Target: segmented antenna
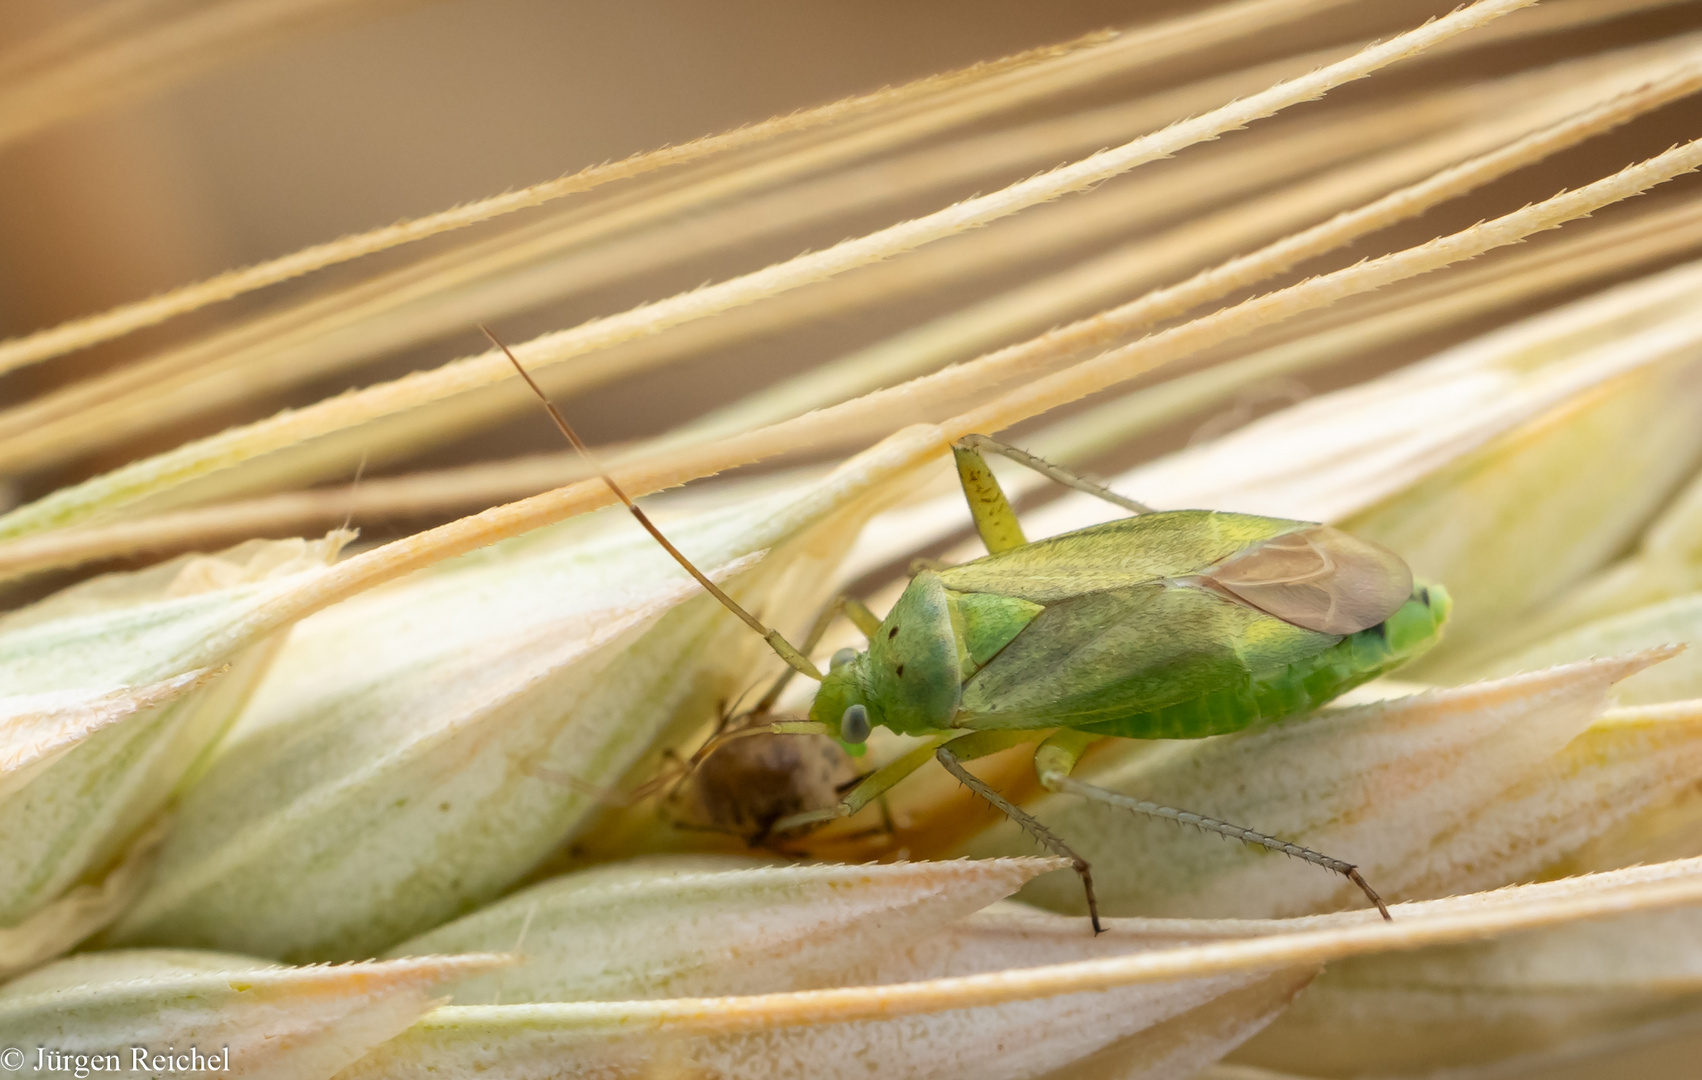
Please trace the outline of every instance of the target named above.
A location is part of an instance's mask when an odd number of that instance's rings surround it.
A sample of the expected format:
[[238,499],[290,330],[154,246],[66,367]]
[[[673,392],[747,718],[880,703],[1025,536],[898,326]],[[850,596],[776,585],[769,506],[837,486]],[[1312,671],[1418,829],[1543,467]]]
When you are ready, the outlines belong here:
[[819,682],[824,677],[811,662],[775,630],[770,629],[748,612],[697,568],[682,552],[678,550],[603,468],[560,411],[506,345],[485,325],[479,323],[479,329],[508,359],[521,377],[543,404],[557,427],[590,467],[640,524],[679,564],[725,607],[766,640],[776,653],[793,669]]

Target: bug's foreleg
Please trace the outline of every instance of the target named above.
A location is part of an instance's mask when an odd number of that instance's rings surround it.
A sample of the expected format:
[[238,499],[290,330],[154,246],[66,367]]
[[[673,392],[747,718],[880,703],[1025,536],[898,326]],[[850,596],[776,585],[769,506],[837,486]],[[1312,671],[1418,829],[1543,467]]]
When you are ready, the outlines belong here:
[[1102,932],[1090,864],[1040,821],[1011,803],[990,786],[964,768],[961,762],[1015,745],[1032,737],[1028,732],[987,732],[965,736],[937,748],[934,757],[959,781],[1010,819],[1048,850],[1070,860],[1082,883],[1094,932]]
[[1086,748],[1103,737],[1065,729],[1048,738],[1036,752],[1035,763],[1039,780],[1048,790],[1075,795],[1139,814],[1176,822],[1281,853],[1342,875],[1358,887],[1375,906],[1385,920],[1393,921],[1386,905],[1353,864],[1277,838],[1214,818],[1141,800],[1075,779],[1070,775]]
[[[853,597],[842,594],[824,606],[808,632],[799,651],[806,656],[816,648],[835,617],[843,612],[867,639],[871,637],[881,622],[865,604]],[[793,676],[799,672],[797,668],[788,666],[751,710],[750,715],[761,716],[771,711]]]
[[[1025,451],[983,435],[973,434],[956,441],[953,448],[959,464],[959,471],[974,514],[976,496],[969,493],[969,479],[964,473],[965,455],[978,462],[995,489],[997,485],[981,456],[980,451],[991,451],[1021,464],[1062,485],[1096,497],[1138,515],[1152,512],[1153,508],[1121,495],[1070,470],[1053,464]],[[976,520],[979,528],[981,519],[978,514]],[[1000,502],[1005,497],[999,491]]]
[[937,746],[952,736],[941,736],[923,743],[902,756],[888,763],[862,779],[846,794],[839,804],[831,808],[794,814],[775,823],[771,832],[781,833],[849,817],[880,797],[902,780],[927,763]]

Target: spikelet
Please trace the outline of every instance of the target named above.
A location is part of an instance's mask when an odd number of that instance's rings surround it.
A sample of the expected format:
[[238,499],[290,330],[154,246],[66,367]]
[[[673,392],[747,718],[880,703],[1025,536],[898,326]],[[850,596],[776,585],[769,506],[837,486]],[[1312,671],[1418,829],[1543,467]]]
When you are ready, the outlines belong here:
[[[1702,1018],[1702,651],[1702,350],[1702,139],[1577,164],[1567,153],[1702,91],[1702,35],[1646,30],[1659,0],[1484,0],[1344,42],[1350,0],[1233,0],[816,106],[286,254],[1,343],[0,372],[48,388],[0,406],[0,467],[38,495],[0,511],[0,580],[20,598],[0,620],[0,1068],[77,1075],[81,1055],[202,1052],[202,1064],[120,1063],[129,1071],[365,1080],[403,1075],[1096,1078],[1418,1075],[1438,1069],[1686,1075],[1677,1051]],[[1091,933],[1077,874],[939,770],[922,770],[856,817],[778,837],[752,825],[771,810],[828,807],[858,773],[916,749],[882,730],[858,759],[818,733],[731,742],[718,795],[683,761],[784,667],[630,520],[586,461],[567,452],[406,472],[423,450],[542,417],[499,352],[440,359],[400,379],[370,373],[384,355],[547,303],[601,299],[615,282],[646,292],[513,347],[573,417],[582,393],[718,350],[734,365],[762,338],[943,299],[790,368],[743,398],[598,455],[684,552],[763,623],[799,641],[829,598],[848,587],[884,612],[907,585],[913,557],[974,558],[947,447],[967,433],[1000,434],[1070,466],[1117,461],[1112,487],[1148,503],[1324,520],[1393,548],[1457,602],[1444,642],[1418,664],[1314,713],[1207,740],[1096,745],[1081,775],[1110,789],[1243,823],[1355,862],[1392,903],[1387,924],[1338,875],[1038,788],[1027,743],[971,766],[1091,860],[1107,930]],[[0,52],[0,144],[178,83],[240,54],[386,5],[257,0],[188,6],[124,1]],[[1123,513],[1078,493],[1023,510],[1028,537],[1051,536]],[[77,349],[137,341],[130,359],[82,380],[64,376]],[[360,389],[264,417],[272,393],[348,379]],[[721,268],[695,290],[653,283],[709,257]],[[840,619],[811,652],[816,666],[860,638]],[[274,305],[227,312],[225,302],[308,277]],[[1045,485],[1001,462],[994,470],[1021,504]],[[794,678],[778,709],[804,711],[811,688]],[[389,529],[358,547],[350,521]]]

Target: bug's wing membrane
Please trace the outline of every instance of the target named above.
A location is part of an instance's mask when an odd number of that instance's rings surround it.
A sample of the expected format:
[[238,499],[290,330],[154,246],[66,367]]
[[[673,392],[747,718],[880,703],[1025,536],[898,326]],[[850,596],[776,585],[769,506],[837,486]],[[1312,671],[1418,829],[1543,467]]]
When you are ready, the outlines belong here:
[[1325,525],[1311,525],[1259,542],[1205,572],[1201,577],[1249,605],[1297,626],[1327,634],[1349,635],[1379,624],[1399,609],[1413,591],[1412,573],[1403,560],[1388,549]]
[[[1316,655],[1340,639],[1307,630],[1205,589],[1157,582],[1082,594],[1047,606],[1002,652],[964,684],[957,724],[970,728],[1077,727],[1117,720],[1195,701],[1239,695],[1246,701],[1223,701],[1223,727],[1205,716],[1199,721],[1219,731],[1243,727],[1259,714],[1251,696],[1253,675]],[[1191,730],[1177,736],[1211,733]]]

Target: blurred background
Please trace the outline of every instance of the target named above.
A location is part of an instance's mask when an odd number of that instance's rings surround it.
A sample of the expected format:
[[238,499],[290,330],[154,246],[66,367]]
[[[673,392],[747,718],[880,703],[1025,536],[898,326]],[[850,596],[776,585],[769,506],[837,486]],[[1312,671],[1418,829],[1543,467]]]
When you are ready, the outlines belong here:
[[[220,9],[251,10],[256,27],[108,81],[89,103],[61,89],[65,112],[0,144],[0,332],[14,336],[318,242],[544,180],[585,166],[1077,35],[1205,9],[1208,5],[1105,0],[810,3],[671,0],[390,0],[358,2],[163,0],[11,0],[0,7],[0,108],[48,68],[38,57],[92,55],[121,37],[110,29],[188,23]],[[589,390],[572,410],[593,443],[658,432],[763,385],[1130,238],[1111,229],[1099,242],[695,353],[661,370]],[[1064,155],[770,233],[540,303],[486,314],[513,341],[768,264],[998,186],[1066,159]],[[1452,7],[1448,1],[1383,0],[1346,5],[1205,54],[1160,63],[982,123],[953,137],[1118,101],[1205,75],[1406,28]],[[1275,121],[1294,124],[1336,109],[1702,27],[1702,4],[1595,4],[1629,11],[1575,28],[1492,43],[1379,75]],[[472,324],[286,389],[271,389],[101,448],[16,472],[16,498],[26,499],[183,440],[482,349]],[[476,229],[312,275],[99,346],[0,376],[1,407],[212,329],[473,239]],[[1682,101],[1395,229],[1352,257],[1423,239],[1593,178],[1681,139],[1692,102]],[[557,447],[544,424],[509,424],[446,444],[412,461],[418,467]],[[1483,329],[1472,321],[1406,341],[1379,362],[1392,365]],[[1143,443],[1137,454],[1187,440],[1196,421]],[[1294,394],[1331,385],[1328,372],[1311,377]],[[1533,302],[1547,307],[1600,283]],[[1676,198],[1680,182],[1643,200]]]

